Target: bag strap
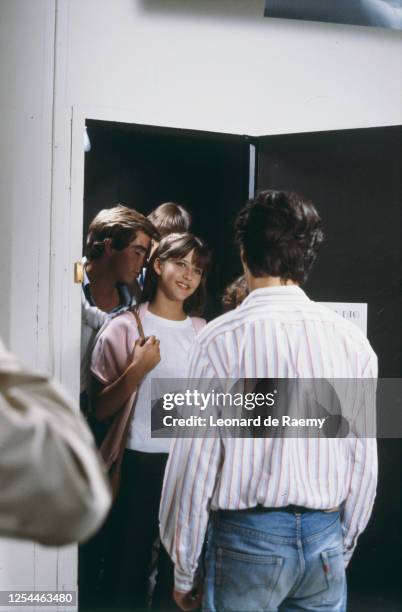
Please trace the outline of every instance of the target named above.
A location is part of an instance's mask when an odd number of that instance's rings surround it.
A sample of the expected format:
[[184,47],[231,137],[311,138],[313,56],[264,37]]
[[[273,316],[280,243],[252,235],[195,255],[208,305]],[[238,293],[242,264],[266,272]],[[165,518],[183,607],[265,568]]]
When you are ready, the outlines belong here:
[[[129,434],[134,409],[138,393],[138,387],[134,393],[134,397],[128,412],[124,428],[121,434],[119,449],[117,456],[112,464],[109,472],[113,497],[113,499],[116,499],[120,484],[121,476],[121,470],[124,452]],[[136,305],[131,311],[135,319],[139,335],[145,341],[145,336],[141,318],[145,315],[148,304],[144,303],[145,304]]]
[[143,327],[139,313],[139,309],[138,308],[134,308],[132,311],[133,314],[136,320],[137,327],[139,334],[139,335],[144,341],[145,337]]
[[[116,499],[119,488],[121,476],[121,470],[124,452],[129,434],[134,409],[138,392],[138,387],[134,392],[132,401],[128,407],[118,412],[115,416],[113,422],[105,439],[100,449],[101,454],[109,471],[113,499]],[[141,318],[145,313],[148,305],[142,304],[131,309],[130,310],[135,319],[139,335],[143,340],[145,337]],[[116,435],[118,439],[118,443],[116,446]],[[113,447],[115,452],[110,453]]]

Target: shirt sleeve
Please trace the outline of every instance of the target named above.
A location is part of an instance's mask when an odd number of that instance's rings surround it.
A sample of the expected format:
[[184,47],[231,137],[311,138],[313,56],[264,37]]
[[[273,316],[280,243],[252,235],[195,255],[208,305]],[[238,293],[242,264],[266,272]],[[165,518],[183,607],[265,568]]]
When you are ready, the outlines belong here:
[[85,293],[82,287],[81,296],[81,309],[82,321],[87,325],[93,330],[96,331],[100,329],[103,324],[108,318],[108,314],[97,307],[90,304],[86,298]]
[[2,536],[31,539],[47,545],[63,545],[77,541],[84,541],[96,531],[103,521],[110,506],[110,491],[102,465],[96,452],[91,434],[78,410],[58,383],[46,376],[24,369],[12,355],[6,352],[0,343],[0,483],[1,488],[0,505],[0,532]]
[[[197,582],[199,561],[205,537],[208,522],[210,503],[215,487],[222,459],[222,444],[219,438],[203,438],[199,437],[190,439],[178,438],[173,441],[165,473],[160,510],[160,529],[162,541],[175,565],[175,589],[182,592],[189,592]],[[190,357],[190,379],[216,378],[216,373],[203,347],[197,341]]]
[[[363,385],[363,410],[367,416],[367,422],[363,430],[357,433],[350,450],[350,458],[352,470],[349,493],[345,502],[342,518],[342,525],[344,544],[344,555],[345,567],[349,563],[357,543],[357,539],[365,528],[372,513],[376,492],[378,472],[377,445],[372,422],[376,415],[375,405],[376,401],[376,381],[378,373],[377,357],[371,349],[370,355],[362,371],[362,380],[359,384]],[[364,379],[373,379],[370,381],[366,380],[366,385]]]
[[91,360],[91,373],[104,385],[108,385],[115,381],[126,369],[131,361],[133,355],[135,342],[138,337],[138,330],[134,317],[129,313],[117,317],[109,322],[101,332],[95,344]]

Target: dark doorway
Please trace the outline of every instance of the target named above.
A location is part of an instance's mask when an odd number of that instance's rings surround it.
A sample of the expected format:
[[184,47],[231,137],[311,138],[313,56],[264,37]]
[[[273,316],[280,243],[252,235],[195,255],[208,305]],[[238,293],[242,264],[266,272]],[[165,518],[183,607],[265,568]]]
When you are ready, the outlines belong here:
[[[206,316],[210,319],[221,313],[220,298],[225,286],[241,272],[239,258],[233,243],[233,222],[236,214],[248,198],[250,191],[250,144],[256,144],[258,168],[256,179],[257,189],[283,189],[300,191],[314,202],[322,215],[327,238],[305,291],[316,301],[368,302],[368,337],[379,358],[380,377],[400,377],[402,369],[401,322],[401,228],[400,150],[401,128],[395,127],[254,138],[179,130],[88,120],[87,127],[92,149],[86,154],[84,200],[84,238],[90,219],[101,209],[120,202],[147,214],[161,202],[172,200],[184,204],[193,216],[193,231],[207,240],[213,251],[213,264],[209,280],[209,304]],[[368,527],[361,537],[348,570],[351,612],[389,612],[399,609],[398,589],[401,572],[401,440],[379,440],[379,483],[374,512]]]
[[192,231],[205,239],[213,251],[212,268],[208,279],[209,298],[206,316],[208,320],[221,313],[220,298],[226,285],[241,272],[240,263],[233,241],[233,224],[235,215],[247,199],[249,187],[249,157],[250,139],[246,137],[152,127],[88,120],[87,129],[91,144],[91,151],[86,154],[84,198],[84,240],[91,219],[103,208],[122,203],[147,215],[159,204],[166,201],[175,201],[186,206],[193,216]]

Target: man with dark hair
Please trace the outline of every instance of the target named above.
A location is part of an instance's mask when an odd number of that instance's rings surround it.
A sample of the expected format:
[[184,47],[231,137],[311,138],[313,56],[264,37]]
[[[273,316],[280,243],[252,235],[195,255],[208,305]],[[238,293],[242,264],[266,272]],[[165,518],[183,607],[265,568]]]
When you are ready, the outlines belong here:
[[[323,240],[323,234],[321,220],[314,206],[308,201],[293,193],[281,192],[261,192],[254,201],[249,202],[239,214],[236,221],[236,229],[235,239],[240,251],[243,264],[255,278],[264,278],[269,277],[277,279],[274,283],[280,285],[304,283],[316,258],[319,246]],[[263,280],[261,285],[265,286],[267,281]]]
[[[175,564],[175,600],[184,611],[199,606],[204,591],[203,609],[210,611],[229,610],[329,610],[339,612],[346,610],[346,589],[345,568],[351,558],[357,539],[369,520],[375,496],[377,472],[376,442],[374,438],[329,436],[324,432],[291,435],[278,428],[270,437],[228,436],[181,438],[174,440],[166,470],[160,513],[161,537]],[[368,341],[358,328],[323,306],[309,299],[300,286],[307,279],[323,237],[321,222],[314,205],[294,193],[267,191],[261,193],[240,212],[236,221],[236,236],[249,293],[239,307],[209,323],[199,335],[190,359],[189,379],[282,380],[304,380],[377,378],[377,359]],[[209,528],[206,549],[206,576],[203,584],[197,570],[209,519]],[[364,398],[359,406],[365,415],[367,406]],[[293,400],[287,407],[290,412],[298,405]]]

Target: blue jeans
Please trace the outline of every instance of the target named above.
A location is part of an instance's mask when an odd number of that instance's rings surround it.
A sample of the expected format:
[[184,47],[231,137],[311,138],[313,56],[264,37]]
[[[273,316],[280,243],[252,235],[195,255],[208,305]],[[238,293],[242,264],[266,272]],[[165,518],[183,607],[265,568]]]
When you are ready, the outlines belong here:
[[343,544],[339,512],[310,511],[305,513],[280,511],[263,512],[239,511],[222,511],[212,513],[208,530],[203,610],[210,612],[223,612],[264,611],[268,612],[319,611],[344,612],[346,608],[346,580],[343,556]]

